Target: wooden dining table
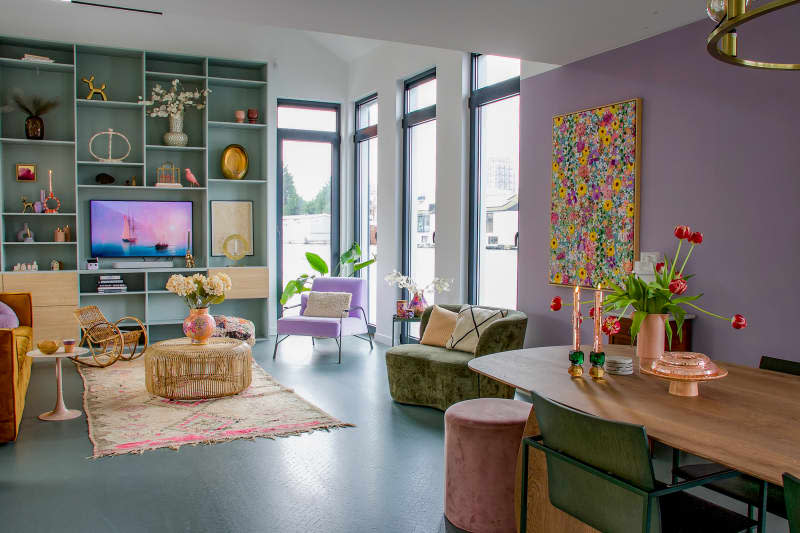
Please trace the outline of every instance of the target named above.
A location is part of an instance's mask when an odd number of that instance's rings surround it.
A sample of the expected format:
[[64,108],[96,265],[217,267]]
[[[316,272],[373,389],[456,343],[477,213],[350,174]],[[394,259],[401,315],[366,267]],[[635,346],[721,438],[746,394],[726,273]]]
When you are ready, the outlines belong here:
[[[668,382],[657,377],[640,373],[633,347],[621,345],[604,346],[606,355],[627,355],[633,358],[634,371],[633,375],[607,375],[597,380],[590,378],[587,363],[582,377],[574,378],[567,373],[569,346],[538,347],[492,354],[470,360],[469,366],[473,371],[527,392],[531,391],[580,411],[607,419],[643,425],[651,439],[771,483],[781,486],[784,471],[800,477],[800,377],[718,361],[714,361],[729,372],[726,378],[700,384],[700,396],[686,397],[668,394]],[[594,531],[550,505],[546,484],[546,465],[541,451],[530,454],[528,515],[529,531]],[[539,434],[533,409],[525,431],[527,435]],[[583,350],[587,355],[591,348],[584,345]]]

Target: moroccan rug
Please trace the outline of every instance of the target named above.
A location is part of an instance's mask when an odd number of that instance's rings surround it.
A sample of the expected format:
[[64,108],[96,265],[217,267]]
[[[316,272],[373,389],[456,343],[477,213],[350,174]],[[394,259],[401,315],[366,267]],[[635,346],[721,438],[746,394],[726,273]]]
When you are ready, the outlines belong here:
[[257,364],[253,362],[251,386],[240,394],[225,398],[189,401],[175,401],[151,395],[145,388],[144,364],[143,357],[130,362],[120,360],[108,368],[77,367],[84,383],[84,396],[83,407],[88,419],[89,437],[93,445],[93,458],[132,453],[167,447],[177,450],[182,445],[211,444],[244,438],[289,436],[321,429],[351,426],[332,417],[276,381]]

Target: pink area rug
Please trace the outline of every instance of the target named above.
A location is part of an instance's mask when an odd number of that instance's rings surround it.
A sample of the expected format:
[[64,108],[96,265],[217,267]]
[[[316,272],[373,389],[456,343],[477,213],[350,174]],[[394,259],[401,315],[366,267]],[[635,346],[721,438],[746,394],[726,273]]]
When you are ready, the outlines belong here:
[[119,361],[108,368],[77,367],[84,383],[84,410],[88,419],[89,437],[93,445],[93,458],[132,453],[167,447],[177,450],[182,445],[211,444],[244,438],[289,436],[321,429],[351,426],[332,417],[276,381],[257,364],[253,363],[251,386],[240,394],[225,398],[190,401],[174,401],[149,394],[145,388],[144,365],[143,357],[131,362]]

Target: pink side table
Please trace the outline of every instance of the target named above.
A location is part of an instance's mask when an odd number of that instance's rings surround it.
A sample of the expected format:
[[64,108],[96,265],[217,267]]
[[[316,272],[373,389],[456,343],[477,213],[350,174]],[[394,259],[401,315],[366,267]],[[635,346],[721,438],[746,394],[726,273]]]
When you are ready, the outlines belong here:
[[75,347],[72,353],[66,353],[62,345],[54,354],[44,354],[38,349],[28,352],[27,355],[34,358],[51,359],[55,359],[57,398],[55,406],[53,410],[39,415],[39,419],[49,421],[56,421],[73,419],[82,415],[82,411],[78,410],[68,409],[64,403],[62,391],[62,380],[61,361],[63,357],[85,355],[89,350],[83,347]]

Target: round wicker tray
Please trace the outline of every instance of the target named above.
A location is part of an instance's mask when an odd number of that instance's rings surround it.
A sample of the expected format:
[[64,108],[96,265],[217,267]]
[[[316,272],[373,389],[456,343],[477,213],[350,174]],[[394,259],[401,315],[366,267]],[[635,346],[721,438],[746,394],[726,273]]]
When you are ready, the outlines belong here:
[[234,395],[246,389],[251,384],[251,349],[245,342],[228,338],[212,338],[204,345],[193,344],[189,338],[179,338],[155,343],[148,348],[145,354],[145,377],[147,390],[152,394],[171,399],[184,400],[214,398]]

